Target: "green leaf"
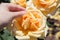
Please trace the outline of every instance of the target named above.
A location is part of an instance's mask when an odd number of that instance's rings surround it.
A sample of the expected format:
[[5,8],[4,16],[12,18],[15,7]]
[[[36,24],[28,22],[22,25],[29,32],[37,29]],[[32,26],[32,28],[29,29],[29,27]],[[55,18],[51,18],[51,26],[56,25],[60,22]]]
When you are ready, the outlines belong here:
[[0,40],[15,40],[13,36],[11,36],[10,32],[6,29],[2,31],[3,33],[2,35],[0,32]]

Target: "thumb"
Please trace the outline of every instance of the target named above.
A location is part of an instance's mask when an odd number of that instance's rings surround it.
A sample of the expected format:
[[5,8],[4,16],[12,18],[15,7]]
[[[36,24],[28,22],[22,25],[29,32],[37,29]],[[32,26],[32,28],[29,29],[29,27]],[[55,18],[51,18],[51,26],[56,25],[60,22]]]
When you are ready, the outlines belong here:
[[18,16],[22,16],[22,15],[26,14],[26,11],[22,11],[18,12],[14,12],[10,13],[12,14],[12,17]]

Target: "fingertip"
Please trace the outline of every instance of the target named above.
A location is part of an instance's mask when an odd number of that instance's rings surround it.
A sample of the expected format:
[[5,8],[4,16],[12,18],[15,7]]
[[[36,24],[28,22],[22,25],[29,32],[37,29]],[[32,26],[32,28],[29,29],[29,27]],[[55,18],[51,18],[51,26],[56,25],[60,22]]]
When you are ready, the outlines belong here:
[[14,16],[21,16],[27,13],[25,12],[27,11],[21,11],[19,12],[13,12],[12,16],[13,15]]
[[26,14],[26,11],[20,11],[22,12],[18,13],[18,15],[22,15]]

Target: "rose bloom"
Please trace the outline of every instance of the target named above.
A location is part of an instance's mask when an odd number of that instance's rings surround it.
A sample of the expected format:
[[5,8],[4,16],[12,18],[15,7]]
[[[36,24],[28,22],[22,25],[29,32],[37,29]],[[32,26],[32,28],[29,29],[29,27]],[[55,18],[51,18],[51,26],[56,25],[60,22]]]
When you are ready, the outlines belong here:
[[[28,35],[30,37],[31,36],[40,37],[43,33],[44,35],[45,27],[46,29],[45,25],[46,21],[44,14],[43,16],[42,13],[38,11],[34,10],[36,11],[32,10],[28,10],[25,12],[27,13],[22,16],[19,16],[14,19],[13,19],[10,29],[11,27],[12,35],[14,31],[14,34],[16,34],[16,36],[23,36]],[[19,33],[15,33],[18,31],[21,31]],[[20,33],[22,34],[19,34]],[[37,36],[37,34],[38,34],[38,35]]]
[[53,12],[55,10],[58,3],[58,0],[32,0],[33,5],[38,9],[42,11],[44,15],[48,15],[46,14]]
[[11,0],[11,3],[17,4],[25,8],[26,8],[26,0]]

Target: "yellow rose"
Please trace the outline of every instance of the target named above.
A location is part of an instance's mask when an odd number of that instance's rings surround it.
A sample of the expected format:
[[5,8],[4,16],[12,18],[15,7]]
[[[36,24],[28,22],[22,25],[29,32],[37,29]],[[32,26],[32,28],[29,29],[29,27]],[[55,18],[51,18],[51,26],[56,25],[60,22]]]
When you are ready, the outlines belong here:
[[32,2],[36,8],[37,8],[42,11],[44,15],[46,15],[54,10],[55,10],[55,9],[57,5],[58,0],[32,0]]
[[14,3],[19,5],[25,8],[26,8],[26,0],[11,0],[11,3]]
[[[21,31],[22,31],[24,37],[24,35],[32,36],[39,37],[42,36],[39,34],[42,34],[44,32],[45,28],[45,24],[46,20],[44,15],[42,15],[42,13],[38,11],[31,10],[27,10],[26,14],[22,16],[15,18],[12,22],[12,23],[14,26],[13,25],[12,30]],[[19,35],[21,35],[20,33]],[[15,28],[16,28],[16,29],[15,30]],[[18,35],[18,34],[17,33],[17,35]],[[37,36],[37,34],[38,34],[38,35]]]

